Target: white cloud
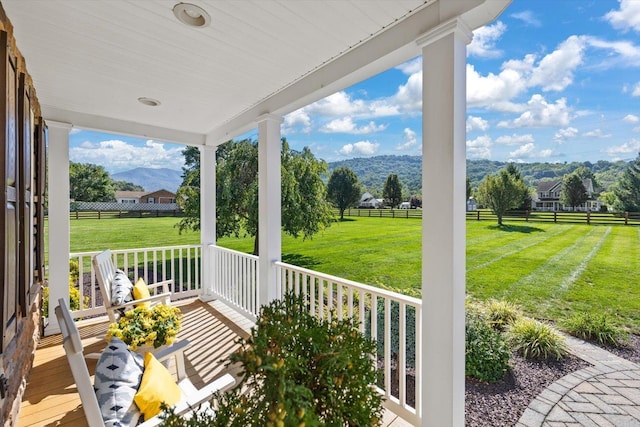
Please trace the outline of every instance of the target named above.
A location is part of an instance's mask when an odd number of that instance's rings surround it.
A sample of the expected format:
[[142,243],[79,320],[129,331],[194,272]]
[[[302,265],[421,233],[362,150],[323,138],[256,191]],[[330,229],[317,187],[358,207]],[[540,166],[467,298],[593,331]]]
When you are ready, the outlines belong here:
[[509,156],[513,158],[523,159],[540,158],[548,158],[553,154],[553,150],[549,149],[545,149],[540,151],[536,151],[536,147],[534,143],[526,143],[514,151],[510,152]]
[[489,127],[488,121],[480,117],[472,116],[468,116],[466,123],[466,131],[469,132],[476,130],[486,131]]
[[487,25],[477,29],[473,33],[473,38],[467,49],[467,54],[470,56],[474,56],[482,58],[496,58],[502,56],[502,51],[496,49],[496,43],[501,37],[508,27],[500,21],[499,21],[492,25]]
[[353,100],[345,91],[340,91],[318,101],[304,108],[305,112],[309,114],[316,114],[330,117],[361,114],[367,111],[367,108],[363,100]]
[[541,94],[534,94],[527,103],[528,110],[523,113],[517,118],[511,121],[503,121],[498,123],[498,127],[505,128],[536,127],[557,127],[568,126],[570,122],[570,108],[566,106],[566,98],[561,98],[554,103],[549,104]]
[[70,161],[103,165],[107,170],[113,173],[129,170],[139,167],[181,169],[184,164],[184,158],[182,154],[183,146],[156,142],[148,139],[143,146],[139,146],[119,140],[118,139],[95,142],[86,141],[69,149]]
[[640,83],[637,83],[634,87],[632,91],[632,96],[637,97],[635,96],[640,96]]
[[477,72],[472,64],[467,64],[467,102],[469,106],[484,106],[499,110],[501,103],[507,102],[523,92],[526,88],[526,83],[523,79],[522,75],[518,71],[511,69],[503,69],[498,75],[491,73],[483,77]]
[[604,134],[602,130],[600,129],[594,129],[596,130],[589,131],[582,134],[582,136],[586,137],[602,139],[609,138],[613,135],[609,134]]
[[401,70],[404,74],[411,75],[422,71],[422,58],[421,56],[406,62],[396,67],[397,69]]
[[473,140],[466,140],[466,151],[468,159],[489,159],[491,156],[491,148],[493,144],[491,139],[488,135],[480,136]]
[[636,123],[640,122],[640,117],[637,116],[632,114],[627,114],[623,119],[624,122],[629,123]]
[[573,83],[573,72],[583,61],[583,54],[585,46],[584,38],[576,36],[570,36],[568,39],[561,43],[555,51],[545,56],[533,71],[529,82],[529,86],[540,86],[543,91],[562,91],[568,86]]
[[599,65],[600,68],[610,68],[617,65],[620,66],[640,66],[640,47],[639,47],[628,41],[619,41],[611,42],[593,37],[584,37],[584,39],[590,46],[609,51],[602,62]]
[[353,121],[351,117],[344,117],[346,118],[336,119],[328,123],[321,128],[319,132],[328,133],[337,133],[360,134],[366,134],[381,131],[386,129],[387,125],[376,125],[375,122],[371,121],[367,124],[359,127]]
[[397,110],[407,112],[420,112],[422,105],[422,70],[411,75],[408,79],[406,84],[400,86],[394,96],[388,100],[392,105],[396,106]]
[[282,132],[285,134],[291,133],[295,133],[297,128],[300,128],[300,132],[305,133],[309,133],[311,130],[311,118],[307,112],[303,109],[299,109],[288,114],[284,118],[282,128]]
[[511,17],[518,19],[524,22],[525,24],[536,27],[540,27],[542,25],[540,21],[535,17],[532,11],[527,10],[522,12],[512,14]]
[[528,143],[521,146],[517,149],[516,150],[509,153],[510,158],[511,157],[522,158],[526,158],[533,157],[535,148],[535,144],[533,143]]
[[611,10],[605,15],[605,19],[616,29],[627,31],[631,29],[637,32],[640,32],[640,3],[636,0],[620,0],[620,10]]
[[640,139],[633,139],[628,142],[618,146],[612,146],[603,151],[610,156],[615,157],[620,155],[638,153],[640,150]]
[[82,132],[82,130],[78,128],[72,128],[69,133],[71,135],[72,135]]
[[403,131],[403,143],[396,146],[396,151],[405,151],[410,150],[418,145],[417,135],[414,131],[409,128],[405,128]]
[[360,141],[353,144],[347,144],[342,147],[338,152],[339,154],[346,155],[363,155],[368,156],[372,155],[376,153],[379,147],[380,143],[373,143],[369,141]]
[[575,128],[573,127],[569,127],[567,128],[561,129],[555,133],[554,138],[553,136],[554,141],[559,142],[557,143],[562,143],[569,139],[574,138],[578,135],[579,131]]
[[528,134],[520,135],[515,134],[511,135],[504,135],[497,138],[495,142],[502,145],[518,145],[530,143],[534,143],[534,138],[532,134]]

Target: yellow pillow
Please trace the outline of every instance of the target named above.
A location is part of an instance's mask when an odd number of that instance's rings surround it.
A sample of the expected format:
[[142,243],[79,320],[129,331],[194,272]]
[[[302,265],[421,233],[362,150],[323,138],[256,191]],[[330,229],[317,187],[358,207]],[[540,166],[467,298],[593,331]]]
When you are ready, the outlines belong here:
[[[148,287],[141,276],[137,281],[133,288],[133,295],[135,300],[151,297]],[[145,302],[137,305],[135,306],[150,307],[150,302]]]
[[169,406],[173,406],[179,402],[182,396],[181,390],[174,380],[172,376],[162,363],[158,361],[152,353],[148,352],[145,355],[144,366],[144,370],[139,388],[134,397],[134,401],[144,416],[145,421],[148,420],[161,413],[161,403],[164,402]]

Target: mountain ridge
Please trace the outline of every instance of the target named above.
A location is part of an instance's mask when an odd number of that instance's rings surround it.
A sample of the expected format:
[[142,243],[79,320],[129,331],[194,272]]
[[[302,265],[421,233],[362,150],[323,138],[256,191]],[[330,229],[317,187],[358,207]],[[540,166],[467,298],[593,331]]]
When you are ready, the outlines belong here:
[[113,180],[130,182],[134,184],[142,186],[146,192],[151,192],[163,189],[175,193],[182,183],[182,171],[165,168],[147,168],[139,167],[134,169],[112,174],[110,175]]

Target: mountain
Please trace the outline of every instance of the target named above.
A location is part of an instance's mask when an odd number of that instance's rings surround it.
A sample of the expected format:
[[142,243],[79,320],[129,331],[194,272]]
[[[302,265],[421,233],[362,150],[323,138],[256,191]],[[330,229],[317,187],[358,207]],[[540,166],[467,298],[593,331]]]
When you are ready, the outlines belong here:
[[165,168],[156,169],[148,168],[137,168],[127,171],[111,174],[113,180],[130,182],[143,187],[147,192],[151,192],[164,189],[175,193],[182,182],[182,171]]
[[[337,167],[345,166],[353,170],[365,190],[377,196],[381,196],[384,183],[389,174],[396,173],[409,194],[421,194],[422,185],[421,180],[422,162],[420,156],[404,156],[382,155],[366,158],[356,158],[328,163],[329,169],[329,174]],[[562,179],[565,174],[571,173],[579,167],[587,167],[593,172],[600,187],[599,191],[606,191],[621,175],[628,163],[624,161],[611,162],[602,160],[595,162],[547,163],[516,163],[527,185],[535,187],[540,180]],[[506,167],[509,163],[487,160],[467,160],[467,175],[470,179],[473,188],[477,188],[478,184],[489,174],[494,174]]]

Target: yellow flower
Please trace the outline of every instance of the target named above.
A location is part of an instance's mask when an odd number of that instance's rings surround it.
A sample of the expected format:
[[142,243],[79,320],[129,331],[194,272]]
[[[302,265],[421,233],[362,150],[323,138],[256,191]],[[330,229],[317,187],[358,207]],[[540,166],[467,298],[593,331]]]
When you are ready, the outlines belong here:
[[129,345],[130,349],[135,349],[139,346],[145,344],[157,347],[173,343],[181,325],[180,321],[182,316],[180,310],[176,307],[164,305],[157,305],[151,308],[143,307],[136,307],[135,309],[127,311],[118,321],[109,325],[107,336],[108,340],[111,336],[119,338]]

